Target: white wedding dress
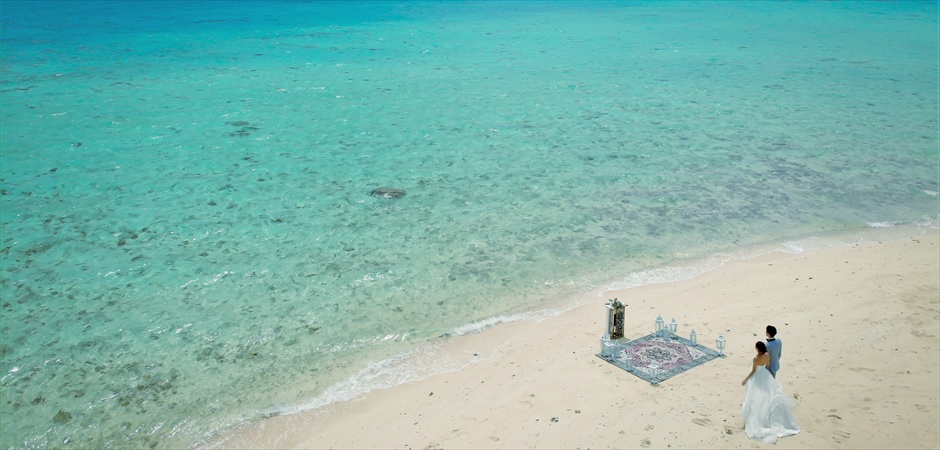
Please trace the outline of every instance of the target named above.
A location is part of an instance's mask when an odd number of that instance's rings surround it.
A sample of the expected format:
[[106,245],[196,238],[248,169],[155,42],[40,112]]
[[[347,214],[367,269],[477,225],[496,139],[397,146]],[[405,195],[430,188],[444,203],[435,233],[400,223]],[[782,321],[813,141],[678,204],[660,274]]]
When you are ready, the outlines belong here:
[[792,409],[796,406],[795,402],[785,395],[781,386],[763,365],[758,365],[754,375],[747,381],[745,397],[740,414],[745,420],[745,432],[749,438],[762,440],[767,443],[774,443],[778,438],[797,434],[801,431],[792,414]]

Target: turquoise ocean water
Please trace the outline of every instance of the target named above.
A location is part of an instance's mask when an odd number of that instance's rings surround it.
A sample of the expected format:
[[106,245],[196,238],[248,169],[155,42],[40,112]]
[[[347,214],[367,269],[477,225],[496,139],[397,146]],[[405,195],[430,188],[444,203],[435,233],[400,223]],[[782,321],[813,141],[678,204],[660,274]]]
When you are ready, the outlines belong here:
[[[2,326],[0,345],[0,448],[186,447],[267,415],[309,408],[445,368],[448,362],[412,356],[440,338],[545,308],[565,295],[595,288],[634,272],[752,246],[823,234],[907,224],[937,226],[939,179],[938,7],[936,2],[644,2],[42,1],[3,1],[0,95],[0,286]],[[407,191],[400,199],[382,199],[368,195],[384,185]]]

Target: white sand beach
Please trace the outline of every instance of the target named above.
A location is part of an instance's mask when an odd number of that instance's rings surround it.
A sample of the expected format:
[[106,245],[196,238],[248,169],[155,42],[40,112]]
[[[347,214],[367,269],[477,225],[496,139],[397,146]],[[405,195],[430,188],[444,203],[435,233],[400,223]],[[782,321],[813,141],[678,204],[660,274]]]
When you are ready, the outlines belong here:
[[[751,259],[731,261],[694,279],[609,292],[552,318],[503,324],[477,334],[451,338],[451,351],[468,361],[463,368],[371,393],[355,400],[297,414],[275,417],[214,443],[220,448],[766,448],[772,445],[747,439],[738,413],[744,392],[740,383],[750,369],[753,347],[768,323],[777,326],[784,348],[778,380],[798,405],[794,414],[803,432],[777,441],[776,448],[940,448],[940,255],[940,241],[935,229],[924,235],[887,242],[871,242],[790,253],[775,252]],[[727,338],[726,356],[701,365],[654,386],[598,358],[606,299],[616,297],[627,303],[626,335],[633,339],[652,332],[656,315],[677,319],[681,336],[696,328],[700,343],[712,347],[719,332]]]

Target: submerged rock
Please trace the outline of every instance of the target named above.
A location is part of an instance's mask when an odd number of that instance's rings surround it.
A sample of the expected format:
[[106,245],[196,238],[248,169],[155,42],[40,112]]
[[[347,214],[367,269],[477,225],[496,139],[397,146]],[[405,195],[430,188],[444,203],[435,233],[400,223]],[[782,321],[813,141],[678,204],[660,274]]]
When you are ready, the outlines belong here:
[[65,423],[71,420],[72,416],[69,412],[63,410],[59,410],[59,412],[53,417],[53,422],[58,424]]
[[395,188],[387,187],[380,187],[382,188],[373,189],[370,193],[371,196],[387,199],[392,199],[401,197],[405,194],[405,190]]

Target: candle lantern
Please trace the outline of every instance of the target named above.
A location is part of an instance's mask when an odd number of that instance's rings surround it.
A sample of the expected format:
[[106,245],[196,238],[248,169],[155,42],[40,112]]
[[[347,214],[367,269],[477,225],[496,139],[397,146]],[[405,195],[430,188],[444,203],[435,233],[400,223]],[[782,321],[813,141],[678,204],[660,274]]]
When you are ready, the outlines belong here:
[[716,344],[718,348],[720,356],[724,356],[723,352],[724,348],[725,350],[726,340],[722,334],[719,334],[717,338],[716,339]]
[[691,341],[693,345],[697,345],[697,334],[695,330],[693,328],[690,334],[690,341]]
[[660,367],[658,363],[653,362],[648,365],[648,368],[650,372],[652,380],[651,379],[651,384],[656,385],[660,380],[658,379],[659,373],[659,369]]
[[669,331],[674,335],[676,334],[677,330],[678,324],[675,318],[672,318],[669,324]]
[[658,315],[655,322],[655,330],[658,335],[661,335],[662,331],[665,327],[665,324],[664,320],[661,315]]
[[605,359],[612,360],[616,358],[617,354],[621,347],[617,342],[606,338],[601,338],[601,352],[600,356]]

